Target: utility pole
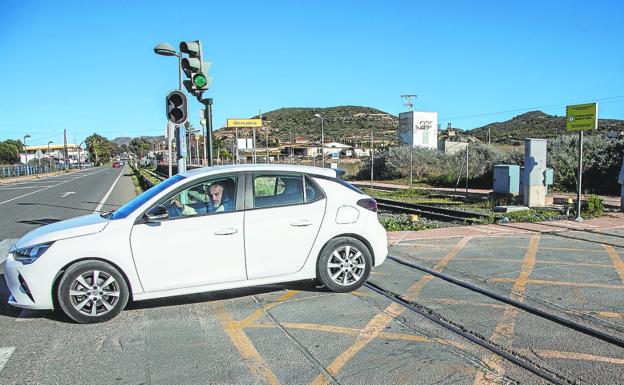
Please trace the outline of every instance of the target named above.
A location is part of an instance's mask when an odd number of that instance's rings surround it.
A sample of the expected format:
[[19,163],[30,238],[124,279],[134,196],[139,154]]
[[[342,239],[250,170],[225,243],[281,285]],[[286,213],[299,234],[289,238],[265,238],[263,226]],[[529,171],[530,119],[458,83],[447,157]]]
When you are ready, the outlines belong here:
[[412,98],[417,98],[417,95],[415,94],[404,94],[406,95],[401,95],[401,99],[402,98],[406,99],[406,103],[405,101],[404,106],[408,108],[408,111],[412,111],[413,109],[413,104],[411,101]]

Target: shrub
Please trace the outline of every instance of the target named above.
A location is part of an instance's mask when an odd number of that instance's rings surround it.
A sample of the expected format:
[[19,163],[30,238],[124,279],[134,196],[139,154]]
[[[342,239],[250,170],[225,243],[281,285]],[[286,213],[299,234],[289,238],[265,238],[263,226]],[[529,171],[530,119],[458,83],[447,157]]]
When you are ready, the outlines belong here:
[[604,214],[604,207],[603,200],[597,195],[592,194],[587,197],[586,201],[582,203],[581,207],[581,211],[583,216],[596,217],[600,216]]

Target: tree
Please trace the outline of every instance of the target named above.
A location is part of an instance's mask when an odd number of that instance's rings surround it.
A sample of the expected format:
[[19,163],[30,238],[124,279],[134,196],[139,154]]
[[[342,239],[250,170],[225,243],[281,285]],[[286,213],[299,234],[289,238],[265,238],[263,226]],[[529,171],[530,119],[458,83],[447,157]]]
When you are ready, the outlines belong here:
[[109,162],[111,158],[119,153],[119,148],[116,144],[104,137],[95,133],[85,139],[86,146],[91,158],[95,165],[100,165]]
[[152,145],[149,141],[144,138],[133,138],[129,145],[129,150],[133,153],[140,159],[146,156],[150,150]]
[[20,161],[19,154],[22,148],[22,145],[20,141],[11,140],[7,140],[0,143],[0,163],[5,164],[11,164],[16,163]]

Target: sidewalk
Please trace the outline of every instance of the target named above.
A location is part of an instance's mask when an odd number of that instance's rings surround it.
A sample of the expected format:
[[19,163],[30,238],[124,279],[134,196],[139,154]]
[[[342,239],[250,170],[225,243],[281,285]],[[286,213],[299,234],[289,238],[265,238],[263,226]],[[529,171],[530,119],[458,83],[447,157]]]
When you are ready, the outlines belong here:
[[[455,192],[459,195],[464,195],[466,191],[465,188],[460,188],[428,187],[413,187],[416,189],[432,191]],[[374,182],[372,186],[376,187],[392,189],[409,189],[409,185],[405,185],[382,182]],[[620,196],[609,196],[599,195],[603,200],[604,204],[613,207],[620,207]],[[479,196],[486,196],[493,191],[490,189],[474,189],[468,188],[468,195]],[[565,199],[569,198],[576,199],[576,193],[553,193],[555,194],[548,194],[555,199]],[[358,187],[370,187],[370,181],[351,181],[352,184]],[[583,194],[580,199],[585,199],[588,194]]]
[[471,236],[497,236],[517,234],[561,232],[574,230],[587,231],[602,229],[611,229],[624,228],[624,213],[611,213],[602,217],[589,219],[582,222],[577,222],[569,220],[531,223],[519,223],[476,225],[444,228],[416,231],[398,231],[388,232],[388,244],[394,245],[400,242],[408,240],[449,238]]

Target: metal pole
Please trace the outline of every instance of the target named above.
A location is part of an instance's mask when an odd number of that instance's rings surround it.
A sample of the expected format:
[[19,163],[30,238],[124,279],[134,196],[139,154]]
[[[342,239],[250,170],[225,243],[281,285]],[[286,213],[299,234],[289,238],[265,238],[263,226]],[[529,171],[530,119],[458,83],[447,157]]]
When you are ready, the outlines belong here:
[[213,129],[212,120],[212,110],[213,98],[207,98],[205,99],[201,99],[201,103],[203,103],[205,107],[204,111],[205,113],[206,127],[206,131],[205,145],[207,149],[208,154],[207,155],[208,166],[213,166],[213,148],[212,127]]
[[373,139],[373,130],[371,127],[371,151],[370,149],[371,155],[371,181],[370,185],[371,189],[373,188],[374,172],[374,158]]
[[236,150],[235,157],[236,163],[239,163],[239,157],[238,140],[238,127],[236,127],[235,130],[235,138]]
[[171,130],[172,124],[168,122],[166,126],[167,131],[168,151],[168,176],[171,177],[172,175],[172,164],[173,160],[172,147],[172,128]]
[[574,221],[580,222],[584,220],[581,215],[581,202],[582,180],[582,168],[583,146],[583,129],[579,133],[579,147],[578,170],[578,180],[577,203],[577,216]]
[[257,128],[253,127],[253,135],[252,133],[253,139],[253,161],[255,165],[257,162],[256,142],[256,129]]
[[180,53],[181,54],[176,54],[179,60],[178,70],[179,74],[179,90],[182,90],[182,54]]
[[413,147],[414,146],[410,145],[410,188],[413,188]]
[[466,198],[468,195],[468,184],[469,172],[468,168],[469,165],[468,160],[469,162],[468,148],[468,144],[466,147],[466,181],[465,186]]
[[[324,154],[324,119],[325,118],[321,117],[322,135],[321,140],[321,151],[322,161],[322,165],[323,169],[325,167]],[[292,147],[292,142],[291,145]]]
[[25,153],[25,174],[28,175],[29,175],[28,162],[28,157],[26,146],[26,137],[24,137],[24,143],[23,145]]

